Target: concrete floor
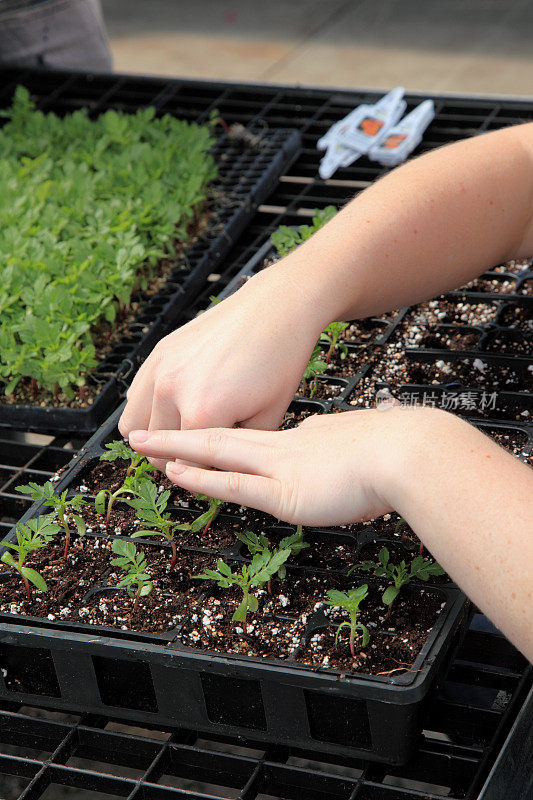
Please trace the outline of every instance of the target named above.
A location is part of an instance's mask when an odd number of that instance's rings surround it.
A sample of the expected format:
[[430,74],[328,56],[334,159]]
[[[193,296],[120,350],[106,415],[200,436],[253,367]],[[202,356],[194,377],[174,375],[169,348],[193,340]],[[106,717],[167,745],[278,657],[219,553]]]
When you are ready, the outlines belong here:
[[533,63],[531,42],[533,31],[533,1],[523,0],[262,0],[101,0],[117,71],[177,76],[310,85],[387,89],[399,83],[412,91],[501,94],[533,96]]

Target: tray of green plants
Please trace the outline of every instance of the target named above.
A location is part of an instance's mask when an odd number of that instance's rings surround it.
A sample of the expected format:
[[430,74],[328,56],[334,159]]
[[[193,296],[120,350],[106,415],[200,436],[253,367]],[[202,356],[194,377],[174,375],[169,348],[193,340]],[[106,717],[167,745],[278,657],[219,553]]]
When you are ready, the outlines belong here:
[[[388,536],[361,525],[327,530],[290,527],[265,514],[180,490],[117,437],[117,411],[64,471],[50,482],[16,487],[36,502],[2,544],[0,584],[0,695],[7,700],[48,705],[60,709],[99,713],[112,708],[119,717],[165,725],[186,724],[200,730],[251,735],[256,739],[362,756],[391,763],[406,762],[422,726],[424,699],[447,666],[469,622],[469,604],[463,593],[449,580],[440,566],[399,526]],[[328,412],[327,402],[295,400],[283,424],[292,425],[312,411]]]
[[0,131],[1,290],[0,295],[0,426],[53,432],[92,433],[118,403],[140,360],[176,325],[181,311],[191,303],[247,224],[259,202],[263,202],[299,151],[300,137],[296,131],[268,131],[252,138],[221,131],[215,113],[205,126],[167,116],[157,117],[150,107],[131,114],[110,110],[93,119],[82,109],[61,117],[36,110],[25,87],[17,88],[11,108],[1,112],[6,122]]

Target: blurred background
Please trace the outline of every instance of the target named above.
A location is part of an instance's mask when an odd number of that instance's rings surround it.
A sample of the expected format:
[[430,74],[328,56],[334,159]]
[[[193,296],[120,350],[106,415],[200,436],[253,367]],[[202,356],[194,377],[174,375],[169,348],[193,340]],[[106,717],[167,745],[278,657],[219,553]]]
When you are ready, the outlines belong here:
[[385,89],[400,84],[414,91],[442,93],[533,95],[532,35],[533,31],[533,1],[521,0],[262,0],[101,0],[116,71],[175,76],[325,86]]

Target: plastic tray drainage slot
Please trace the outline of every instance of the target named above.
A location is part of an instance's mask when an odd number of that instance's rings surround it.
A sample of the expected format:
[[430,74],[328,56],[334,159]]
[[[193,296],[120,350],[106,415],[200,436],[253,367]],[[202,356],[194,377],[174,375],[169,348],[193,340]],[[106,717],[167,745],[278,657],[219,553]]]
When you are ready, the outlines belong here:
[[329,694],[307,690],[304,690],[305,700],[311,736],[316,740],[347,746],[354,746],[361,749],[370,749],[372,745],[369,720],[366,701],[355,698],[335,697]]
[[36,648],[7,644],[0,644],[0,668],[4,682],[8,691],[38,695],[56,698],[62,697],[51,651],[43,648]]
[[202,673],[201,681],[208,718],[212,723],[229,725],[258,730],[266,730],[267,728],[260,682],[253,680]]
[[99,656],[92,656],[93,665],[101,699],[104,705],[157,713],[158,708],[149,664],[143,661],[116,659]]

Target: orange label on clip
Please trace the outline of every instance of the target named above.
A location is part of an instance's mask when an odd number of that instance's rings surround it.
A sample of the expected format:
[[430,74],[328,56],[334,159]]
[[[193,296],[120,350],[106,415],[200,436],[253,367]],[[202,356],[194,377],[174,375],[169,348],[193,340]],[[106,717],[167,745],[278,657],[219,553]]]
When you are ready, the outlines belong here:
[[389,137],[384,141],[383,147],[387,149],[394,149],[399,146],[400,143],[407,138],[407,135],[394,135]]
[[383,126],[384,123],[374,118],[366,118],[361,121],[359,128],[360,130],[367,135],[371,136],[375,136]]

